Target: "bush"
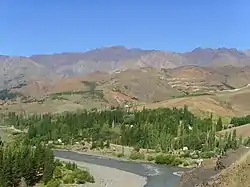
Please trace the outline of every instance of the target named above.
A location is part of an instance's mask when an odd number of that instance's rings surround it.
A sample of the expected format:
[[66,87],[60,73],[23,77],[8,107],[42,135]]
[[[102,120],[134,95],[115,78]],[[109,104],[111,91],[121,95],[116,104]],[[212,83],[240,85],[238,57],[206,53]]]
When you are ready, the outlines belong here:
[[59,180],[51,179],[53,180],[51,180],[47,183],[46,187],[59,187],[61,183]]
[[249,137],[245,139],[243,143],[243,145],[247,146],[250,145],[250,137]]
[[124,156],[124,154],[122,153],[118,153],[115,155],[119,158]]
[[177,166],[183,163],[183,160],[180,158],[174,155],[160,154],[161,155],[157,155],[155,158],[155,162],[158,164],[164,164],[168,165]]
[[110,148],[110,141],[108,139],[105,145],[106,148]]
[[54,163],[55,167],[56,166],[62,167],[63,166],[62,162],[58,159],[56,159]]
[[189,166],[191,164],[187,161],[184,161],[183,164],[183,166]]
[[191,156],[189,151],[185,151],[185,152],[182,153],[184,154],[181,154],[182,157],[187,158]]
[[148,160],[146,161],[151,161],[155,160],[155,157],[151,155],[148,155],[146,159]]
[[135,160],[144,160],[145,159],[145,155],[143,153],[132,151],[129,157],[130,159]]
[[63,177],[63,183],[66,184],[73,184],[75,182],[75,178],[74,173],[68,173],[67,175]]
[[53,176],[55,179],[62,178],[62,173],[61,168],[57,166],[57,168],[56,166],[53,172]]
[[92,150],[97,148],[98,146],[96,142],[92,142],[91,148],[90,149]]
[[169,163],[169,165],[178,166],[183,164],[183,160],[181,158],[174,156],[172,158],[172,163]]
[[86,182],[93,183],[95,182],[93,177],[88,171],[84,170],[82,170],[78,169],[75,173],[74,176],[75,174],[76,179],[76,183],[79,184],[85,184]]
[[138,152],[140,151],[140,148],[138,147],[134,147],[133,151]]
[[77,170],[77,165],[74,163],[72,163],[68,162],[68,164],[67,162],[65,166],[66,168],[66,169],[74,171],[76,168]]
[[206,151],[204,152],[200,152],[199,157],[202,158],[211,158],[215,156],[217,154],[215,152],[211,151]]

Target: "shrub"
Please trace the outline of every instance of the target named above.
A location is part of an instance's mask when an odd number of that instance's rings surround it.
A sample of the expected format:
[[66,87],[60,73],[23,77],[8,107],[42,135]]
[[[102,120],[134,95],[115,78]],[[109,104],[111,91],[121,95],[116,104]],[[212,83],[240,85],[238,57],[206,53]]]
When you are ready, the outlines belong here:
[[187,158],[191,156],[189,151],[186,151],[182,153],[184,154],[180,155],[185,158]]
[[129,157],[130,159],[135,160],[139,160],[137,159],[141,160],[145,159],[145,155],[143,153],[132,151]]
[[115,155],[119,158],[124,156],[124,154],[122,153],[118,153]]
[[151,155],[148,155],[147,157],[147,161],[151,161],[155,160],[155,157]]
[[171,165],[176,166],[183,164],[183,160],[181,158],[177,157],[173,157],[173,162],[169,164]]
[[59,180],[51,179],[53,180],[51,180],[47,183],[46,187],[59,187],[61,183]]
[[84,170],[82,170],[78,169],[75,173],[74,176],[75,174],[76,179],[76,183],[79,184],[85,184],[86,182],[93,183],[95,182],[93,177],[88,171]]
[[98,146],[96,142],[92,142],[91,148],[90,149],[92,150],[97,148]]
[[57,166],[57,168],[56,166],[53,172],[53,174],[54,178],[59,179],[57,178],[62,178],[62,173],[61,168]]
[[54,163],[55,167],[56,166],[62,167],[63,166],[62,162],[58,159],[56,159]]
[[199,157],[202,158],[211,158],[215,156],[217,154],[215,152],[211,151],[206,151],[204,152],[200,152]]
[[69,173],[63,177],[63,183],[66,184],[73,184],[75,182],[75,178],[74,173]]
[[247,146],[250,145],[250,137],[249,137],[245,139],[243,143],[246,147]]
[[66,168],[66,169],[74,171],[76,168],[77,170],[77,165],[74,163],[72,163],[68,162],[68,164],[67,162],[65,166]]
[[140,148],[138,147],[134,147],[133,151],[135,152],[139,152],[140,150]]
[[189,166],[191,164],[187,161],[184,161],[183,164],[183,166]]
[[110,148],[110,141],[108,139],[105,145],[105,147]]
[[183,163],[183,160],[180,158],[174,155],[160,154],[161,155],[157,155],[155,158],[155,162],[158,164],[163,164],[177,166]]

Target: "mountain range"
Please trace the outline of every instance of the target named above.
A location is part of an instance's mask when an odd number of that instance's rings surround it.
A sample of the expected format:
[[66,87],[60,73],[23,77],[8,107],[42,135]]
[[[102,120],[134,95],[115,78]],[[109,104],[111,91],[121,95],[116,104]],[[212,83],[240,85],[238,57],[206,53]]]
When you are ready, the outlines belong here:
[[150,67],[158,70],[165,69],[172,69],[187,66],[197,66],[206,68],[213,67],[211,68],[232,67],[241,68],[246,66],[250,66],[250,50],[242,51],[231,48],[219,48],[215,49],[209,48],[197,48],[189,52],[180,53],[156,50],[146,50],[135,48],[129,49],[122,46],[112,46],[92,50],[84,52],[72,53],[68,52],[52,54],[40,54],[27,57],[15,56],[0,56],[0,89],[13,88],[26,84],[30,81],[46,81],[53,83],[63,78],[79,76],[85,76],[95,72],[100,72],[111,73],[128,70],[136,70],[142,68]]

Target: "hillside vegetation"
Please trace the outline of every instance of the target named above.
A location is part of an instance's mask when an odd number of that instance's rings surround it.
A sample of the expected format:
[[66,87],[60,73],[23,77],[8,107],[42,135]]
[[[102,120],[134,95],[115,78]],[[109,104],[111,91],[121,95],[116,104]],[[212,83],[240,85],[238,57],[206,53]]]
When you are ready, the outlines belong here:
[[27,137],[23,134],[16,133],[13,136],[14,140],[12,142],[8,142],[2,141],[0,135],[0,187],[15,186],[35,186],[58,187],[62,184],[68,184],[72,185],[77,184],[83,184],[87,182],[94,183],[94,179],[89,172],[84,169],[78,169],[76,165],[71,163],[63,163],[59,161],[54,159],[54,155],[51,149],[47,145],[39,143],[31,143]]
[[[41,143],[54,143],[60,147],[70,145],[77,145],[82,149],[89,149],[93,150],[110,148],[111,144],[122,145],[122,150],[117,156],[124,157],[124,146],[134,147],[134,151],[130,152],[129,159],[136,159],[154,161],[157,163],[172,165],[187,165],[195,163],[192,159],[203,158],[209,158],[219,154],[223,154],[229,149],[235,149],[240,145],[249,143],[248,139],[237,139],[235,130],[231,133],[226,133],[222,136],[217,136],[216,132],[220,131],[224,128],[220,117],[215,124],[211,116],[207,118],[199,118],[189,111],[187,107],[178,109],[174,108],[144,109],[140,111],[129,111],[119,108],[110,110],[98,111],[95,110],[91,111],[84,110],[84,111],[60,113],[56,114],[32,115],[18,115],[14,113],[9,113],[4,118],[5,122],[13,125],[18,129],[28,129],[28,137],[34,144]],[[146,150],[146,153],[141,153],[139,149]],[[188,150],[181,151],[185,146]],[[151,150],[152,155],[147,151]]]

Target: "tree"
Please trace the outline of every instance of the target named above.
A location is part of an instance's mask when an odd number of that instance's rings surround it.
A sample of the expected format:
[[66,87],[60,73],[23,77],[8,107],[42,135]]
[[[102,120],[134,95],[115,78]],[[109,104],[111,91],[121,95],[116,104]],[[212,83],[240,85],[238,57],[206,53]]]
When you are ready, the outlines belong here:
[[4,145],[3,144],[3,143],[0,135],[0,146]]
[[54,168],[54,156],[52,151],[50,150],[46,150],[45,153],[44,171],[43,176],[43,181],[46,185],[47,183],[51,178],[52,180]]
[[227,140],[227,144],[226,148],[228,149],[232,148],[232,135],[231,131],[228,135]]
[[[128,146],[149,149],[159,149],[167,152],[173,149],[179,149],[185,146],[193,150],[201,150],[206,144],[206,151],[212,151],[219,146],[216,139],[215,132],[222,129],[222,121],[219,117],[217,124],[213,123],[212,116],[204,119],[196,116],[190,112],[187,106],[183,108],[169,108],[147,109],[130,111],[120,108],[115,108],[111,110],[95,111],[97,110],[89,111],[86,110],[74,112],[68,112],[57,114],[46,114],[38,115],[36,114],[27,116],[9,112],[6,116],[9,122],[18,128],[29,128],[29,132],[27,138],[32,145],[38,145],[41,143],[48,143],[48,141],[57,141],[59,137],[65,145],[77,142],[87,141],[96,147],[103,147],[104,143],[111,144],[119,144],[123,146]],[[44,153],[43,148],[37,147],[34,154],[35,159],[34,163],[35,167],[40,173],[44,173],[45,155],[39,153],[39,151]]]
[[217,131],[219,131],[223,130],[223,125],[221,117],[219,117],[217,121],[216,128]]
[[233,130],[232,138],[231,143],[232,141],[231,145],[232,149],[237,149],[238,145],[237,144],[236,129]]
[[[39,152],[43,155],[48,155],[40,158],[44,164],[46,160],[46,166],[41,169],[41,168],[37,167],[37,160],[36,147],[40,146],[33,146],[26,141],[22,141],[20,142],[14,142],[1,147],[0,148],[0,186],[19,186],[20,183],[24,178],[27,185],[32,186],[39,182],[41,178],[45,175],[45,177],[50,178],[49,172],[49,168],[53,168],[54,162],[53,152],[44,146],[39,147]],[[46,174],[43,169],[43,168],[46,170]]]

